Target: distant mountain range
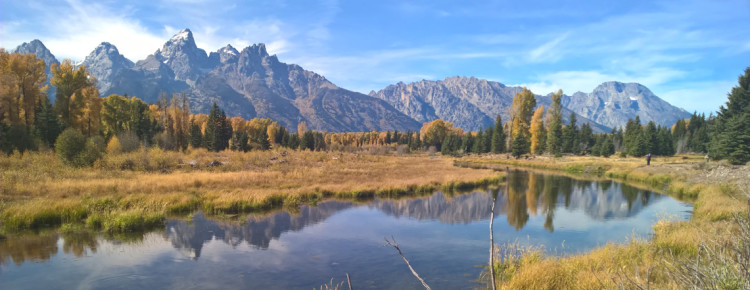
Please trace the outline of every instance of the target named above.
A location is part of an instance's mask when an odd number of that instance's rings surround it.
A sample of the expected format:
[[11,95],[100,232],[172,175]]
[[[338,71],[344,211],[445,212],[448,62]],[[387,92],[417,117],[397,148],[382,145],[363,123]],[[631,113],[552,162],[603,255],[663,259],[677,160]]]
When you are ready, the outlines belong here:
[[[98,81],[97,85],[102,96],[113,94],[136,96],[150,103],[155,102],[161,92],[187,94],[193,112],[207,113],[214,101],[231,116],[271,118],[293,131],[302,120],[312,129],[326,131],[418,130],[421,124],[438,118],[449,121],[466,130],[476,130],[493,125],[495,115],[501,115],[505,121],[509,120],[507,112],[514,95],[522,89],[472,77],[453,77],[438,81],[424,81],[407,84],[398,83],[367,95],[338,87],[319,74],[305,70],[297,65],[280,62],[276,55],[269,55],[264,44],[255,44],[239,51],[230,45],[208,54],[196,46],[191,30],[185,29],[176,34],[146,59],[134,62],[122,56],[114,45],[104,42],[94,49],[79,65],[84,65]],[[644,86],[634,83],[606,82],[588,94],[579,92],[562,98],[565,119],[571,111],[578,115],[579,124],[590,123],[596,132],[605,132],[614,127],[624,126],[628,119],[639,115],[643,123],[653,120],[659,124],[668,126],[680,119],[689,117],[689,113],[673,106],[656,96]],[[58,61],[40,40],[34,40],[17,47],[13,52],[34,53],[49,65]],[[537,95],[537,104],[548,106],[551,102],[550,95]]]

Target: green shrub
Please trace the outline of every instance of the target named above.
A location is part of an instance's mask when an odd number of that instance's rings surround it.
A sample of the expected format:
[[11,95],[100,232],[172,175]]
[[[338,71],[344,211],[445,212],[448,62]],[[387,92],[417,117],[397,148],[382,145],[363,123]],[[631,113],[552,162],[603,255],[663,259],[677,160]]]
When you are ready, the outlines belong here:
[[86,139],[82,133],[77,130],[72,128],[68,128],[60,134],[55,143],[55,149],[56,153],[62,160],[65,163],[72,166],[75,166],[77,158],[80,154],[85,148],[86,144]]

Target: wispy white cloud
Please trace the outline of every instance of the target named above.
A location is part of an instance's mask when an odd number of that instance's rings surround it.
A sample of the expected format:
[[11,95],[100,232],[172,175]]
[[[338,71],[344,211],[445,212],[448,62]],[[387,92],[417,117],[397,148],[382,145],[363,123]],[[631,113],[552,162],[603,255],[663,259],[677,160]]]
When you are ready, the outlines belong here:
[[531,62],[554,62],[558,60],[563,56],[564,52],[559,46],[561,42],[568,38],[569,33],[565,32],[567,33],[562,34],[530,51],[528,55],[528,60]]

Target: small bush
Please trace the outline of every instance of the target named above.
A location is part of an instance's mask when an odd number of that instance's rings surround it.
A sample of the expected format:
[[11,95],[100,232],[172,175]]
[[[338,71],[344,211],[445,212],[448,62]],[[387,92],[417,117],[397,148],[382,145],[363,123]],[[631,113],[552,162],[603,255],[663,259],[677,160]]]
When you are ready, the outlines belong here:
[[77,130],[72,128],[68,128],[60,134],[55,143],[55,150],[57,154],[63,161],[65,163],[72,166],[75,166],[77,157],[84,149],[86,145],[86,139],[82,133]]
[[108,143],[107,146],[106,150],[107,154],[114,155],[122,153],[122,148],[119,140],[117,136],[113,136]]
[[120,142],[121,152],[126,153],[131,152],[137,150],[140,146],[140,142],[138,137],[133,131],[127,131],[117,135],[118,141]]

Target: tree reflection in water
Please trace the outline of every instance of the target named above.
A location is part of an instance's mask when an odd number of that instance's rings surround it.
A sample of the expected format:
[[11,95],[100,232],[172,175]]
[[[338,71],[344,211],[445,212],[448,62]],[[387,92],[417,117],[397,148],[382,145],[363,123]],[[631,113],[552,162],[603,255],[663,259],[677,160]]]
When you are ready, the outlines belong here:
[[[561,210],[582,212],[593,220],[621,219],[636,215],[652,200],[662,196],[627,185],[610,181],[594,181],[578,180],[563,176],[542,174],[519,170],[509,170],[507,180],[507,185],[481,192],[453,195],[436,193],[428,197],[396,200],[376,199],[364,205],[346,201],[325,201],[313,206],[305,205],[293,212],[283,211],[259,216],[251,215],[240,223],[212,220],[199,213],[194,214],[190,221],[180,220],[168,220],[164,237],[185,255],[195,259],[199,258],[204,244],[212,240],[221,240],[233,247],[245,243],[260,249],[266,249],[272,240],[279,239],[282,233],[302,230],[306,227],[319,223],[344,210],[364,206],[395,217],[406,217],[418,220],[432,220],[447,224],[468,224],[488,219],[490,215],[493,191],[498,194],[495,204],[496,219],[504,215],[508,224],[517,231],[523,229],[532,217],[541,215],[544,219],[543,228],[550,232],[555,232],[555,217]],[[58,240],[62,239],[62,252],[79,257],[95,254],[103,241],[115,243],[126,242],[139,242],[144,238],[142,233],[113,236],[104,236],[87,232],[67,232],[59,234],[51,231],[37,234],[13,235],[4,240],[0,240],[0,264],[5,265],[11,262],[20,265],[27,261],[45,261],[59,252]]]

